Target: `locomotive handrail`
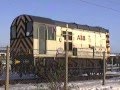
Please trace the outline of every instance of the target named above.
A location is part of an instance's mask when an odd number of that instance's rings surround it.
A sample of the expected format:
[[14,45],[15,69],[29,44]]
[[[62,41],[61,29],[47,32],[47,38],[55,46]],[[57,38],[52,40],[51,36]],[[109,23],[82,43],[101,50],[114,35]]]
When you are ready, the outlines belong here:
[[[77,52],[77,56],[75,57],[78,57],[85,58],[83,57],[88,58],[86,57],[93,58],[103,58],[103,53],[101,50],[100,52],[96,51],[94,53],[94,57],[93,55],[93,51],[89,51],[85,50],[87,51],[82,51],[78,50]],[[46,50],[46,53],[45,54],[41,54],[39,53],[39,49],[34,49],[34,55],[40,55],[48,57],[46,56],[51,57],[51,56],[55,57],[60,56],[64,57],[65,55],[65,50],[62,49],[62,51],[54,50]],[[73,55],[73,51],[68,51],[69,56],[72,57]],[[106,51],[106,53],[107,53],[107,52]],[[107,56],[106,55],[106,57],[107,57]]]

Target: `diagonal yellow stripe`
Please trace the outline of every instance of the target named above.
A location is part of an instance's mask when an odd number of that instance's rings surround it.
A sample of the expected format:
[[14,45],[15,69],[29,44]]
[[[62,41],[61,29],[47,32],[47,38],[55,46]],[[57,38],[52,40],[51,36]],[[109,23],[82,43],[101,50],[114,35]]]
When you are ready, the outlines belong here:
[[33,45],[31,44],[29,39],[27,37],[26,40],[29,45],[31,50],[33,47]]
[[19,16],[17,22],[17,26],[21,18],[21,16]]
[[31,16],[26,15],[26,17],[28,21],[32,21],[30,17]]
[[22,28],[21,28],[17,36],[19,38],[21,34],[24,36],[25,36],[25,34]]
[[22,38],[22,41],[24,44],[27,50],[28,48],[29,50],[29,48],[26,43],[24,38],[23,40]]
[[20,23],[17,28],[17,32],[19,30],[21,26],[22,26],[22,27],[25,31],[25,25],[21,20]]
[[22,16],[22,19],[25,23],[25,18],[26,17]]

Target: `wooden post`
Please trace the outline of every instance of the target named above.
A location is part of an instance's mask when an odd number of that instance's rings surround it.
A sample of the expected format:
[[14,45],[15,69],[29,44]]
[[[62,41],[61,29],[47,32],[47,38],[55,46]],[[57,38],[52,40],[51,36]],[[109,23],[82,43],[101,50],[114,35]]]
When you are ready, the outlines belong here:
[[66,57],[65,64],[65,79],[64,86],[64,90],[68,90],[68,85],[67,87],[68,83],[68,30],[67,32],[68,28],[68,24],[66,24],[66,29],[67,27],[66,32],[66,46],[65,59]]
[[103,84],[101,85],[105,85],[106,72],[106,65],[105,54],[105,50],[103,53]]
[[111,59],[112,64],[111,62],[111,73],[113,70],[113,56]]
[[9,47],[7,46],[6,59],[6,81],[5,86],[5,90],[9,90]]

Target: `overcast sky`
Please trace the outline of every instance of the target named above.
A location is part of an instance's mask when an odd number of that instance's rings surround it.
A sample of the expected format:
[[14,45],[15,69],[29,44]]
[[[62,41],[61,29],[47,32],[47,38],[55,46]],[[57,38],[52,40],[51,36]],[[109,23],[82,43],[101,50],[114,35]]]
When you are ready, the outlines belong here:
[[14,18],[18,16],[18,15],[25,14],[50,18],[56,20],[64,21],[69,22],[75,22],[79,24],[86,24],[92,26],[100,26],[104,28],[109,29],[110,33],[110,37],[112,52],[120,52],[120,12],[120,0],[83,0],[88,2],[84,2],[80,0],[0,0],[0,11],[1,9],[0,16],[0,28],[1,32],[0,35],[0,46],[4,46],[9,44],[10,38],[10,26]]

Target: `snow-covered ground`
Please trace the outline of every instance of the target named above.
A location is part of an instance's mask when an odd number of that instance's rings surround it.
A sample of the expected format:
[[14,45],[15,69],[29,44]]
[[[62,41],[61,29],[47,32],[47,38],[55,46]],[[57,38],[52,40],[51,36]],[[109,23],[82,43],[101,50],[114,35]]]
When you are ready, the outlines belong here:
[[[68,85],[69,90],[120,90],[120,77],[114,77],[116,78],[108,79],[106,80],[105,85],[102,85],[102,80],[89,80],[83,81],[69,82]],[[46,83],[39,83],[37,84],[19,84],[11,85],[9,86],[10,90],[54,90],[50,88],[52,87],[51,86],[54,84]],[[10,73],[10,79],[16,79],[20,78],[18,74],[16,73]],[[120,75],[120,73],[118,72],[108,72],[105,74],[110,75]],[[34,78],[34,76],[32,75],[23,75],[22,79],[27,78]],[[0,78],[1,79],[3,80],[5,78],[5,74],[3,74]],[[5,86],[1,86],[0,89],[1,90],[5,90]],[[64,83],[60,84],[63,89],[63,84]],[[56,90],[64,90],[62,89],[53,89]],[[59,85],[58,87],[60,87]]]
[[83,81],[79,82],[76,82],[70,83],[70,86],[71,90],[120,90],[120,78],[116,78],[118,79],[114,79],[106,80],[106,81],[105,85],[102,85],[102,80],[95,80],[87,81],[81,82]]
[[[102,85],[102,80],[97,80],[83,81],[74,82],[70,82],[68,85],[69,90],[120,90],[120,78],[115,78],[107,80],[106,79],[106,84],[104,85]],[[50,90],[49,85],[50,84],[40,83],[38,84],[22,84],[10,85],[10,90]],[[0,86],[0,90],[4,90],[4,87],[6,86],[2,86],[1,88]],[[59,90],[61,89],[56,89]]]

